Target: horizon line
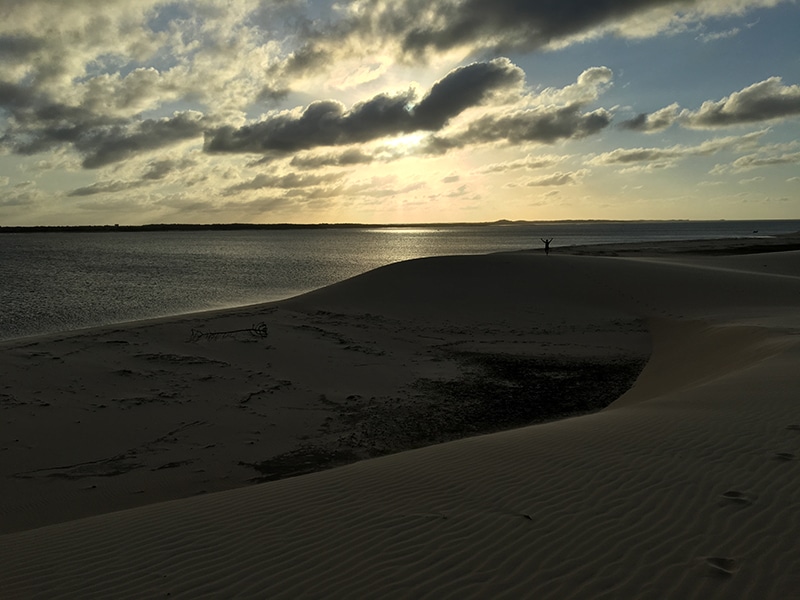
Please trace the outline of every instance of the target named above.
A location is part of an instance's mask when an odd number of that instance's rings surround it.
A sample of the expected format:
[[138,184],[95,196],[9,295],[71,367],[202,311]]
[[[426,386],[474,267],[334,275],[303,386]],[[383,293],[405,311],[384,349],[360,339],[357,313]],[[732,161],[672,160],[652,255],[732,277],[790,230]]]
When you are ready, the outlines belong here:
[[674,218],[672,219],[570,219],[536,220],[520,219],[516,220],[502,219],[492,221],[418,222],[377,223],[342,222],[298,223],[287,222],[275,223],[244,223],[240,222],[220,223],[152,223],[135,225],[131,224],[75,225],[16,225],[0,226],[0,233],[13,233],[59,231],[130,231],[228,229],[314,229],[337,228],[386,228],[441,227],[511,225],[522,225],[576,223],[685,223],[739,222],[794,221],[799,219],[698,219]]

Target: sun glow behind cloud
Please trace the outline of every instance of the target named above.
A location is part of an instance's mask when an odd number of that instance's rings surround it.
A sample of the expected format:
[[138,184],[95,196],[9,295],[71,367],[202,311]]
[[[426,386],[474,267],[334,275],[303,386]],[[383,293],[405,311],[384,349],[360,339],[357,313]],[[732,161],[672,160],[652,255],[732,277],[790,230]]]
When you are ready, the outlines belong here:
[[399,136],[385,141],[383,145],[392,150],[396,150],[402,154],[412,154],[416,148],[418,148],[426,137],[426,134],[421,132],[417,132]]

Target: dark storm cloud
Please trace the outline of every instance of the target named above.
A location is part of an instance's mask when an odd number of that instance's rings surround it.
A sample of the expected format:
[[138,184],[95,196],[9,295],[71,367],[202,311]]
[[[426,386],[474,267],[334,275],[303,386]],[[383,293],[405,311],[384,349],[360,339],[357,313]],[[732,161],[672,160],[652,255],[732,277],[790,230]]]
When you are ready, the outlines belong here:
[[761,82],[754,84],[719,101],[707,101],[695,112],[685,111],[680,115],[682,123],[691,128],[714,128],[779,119],[800,115],[800,85],[784,86],[780,77],[772,77]]
[[241,128],[223,127],[206,136],[205,149],[209,152],[249,152],[253,153],[290,152],[318,147],[352,144],[421,130],[434,131],[444,126],[448,121],[468,108],[482,104],[491,94],[521,86],[524,76],[522,71],[506,59],[497,59],[484,63],[476,63],[456,69],[435,84],[419,103],[414,104],[415,96],[411,90],[394,96],[381,94],[354,106],[348,112],[341,103],[332,100],[313,102],[299,115],[283,113]]

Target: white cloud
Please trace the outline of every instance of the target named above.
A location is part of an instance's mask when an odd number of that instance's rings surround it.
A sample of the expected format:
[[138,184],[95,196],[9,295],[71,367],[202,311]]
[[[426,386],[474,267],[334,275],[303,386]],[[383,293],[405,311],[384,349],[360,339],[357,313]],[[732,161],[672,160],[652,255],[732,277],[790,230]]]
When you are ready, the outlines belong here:
[[752,178],[742,179],[737,182],[741,185],[747,185],[764,182],[765,178],[761,176],[757,176]]
[[742,31],[737,26],[728,30],[716,32],[704,32],[697,36],[698,41],[705,43],[709,43],[725,39],[728,39],[736,36]]
[[538,105],[570,105],[574,104],[583,105],[593,102],[612,85],[613,73],[611,69],[604,66],[590,68],[582,72],[575,83],[561,88],[548,88],[539,92],[532,96]]

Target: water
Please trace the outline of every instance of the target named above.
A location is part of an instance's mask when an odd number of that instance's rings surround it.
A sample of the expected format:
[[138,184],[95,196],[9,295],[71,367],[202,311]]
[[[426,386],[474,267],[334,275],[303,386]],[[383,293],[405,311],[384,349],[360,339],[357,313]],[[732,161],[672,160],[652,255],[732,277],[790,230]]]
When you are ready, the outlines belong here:
[[553,246],[622,242],[776,235],[800,230],[800,221],[628,222],[551,223],[474,227],[468,226],[346,229],[66,233],[0,233],[0,340],[127,321],[276,300],[331,284],[385,264],[425,256],[484,253],[542,247],[540,237],[554,238]]

